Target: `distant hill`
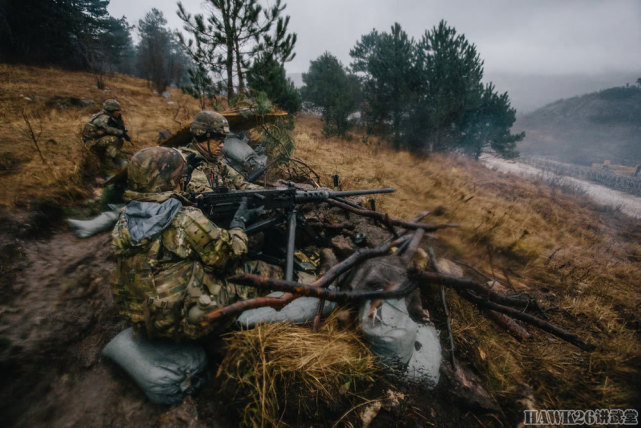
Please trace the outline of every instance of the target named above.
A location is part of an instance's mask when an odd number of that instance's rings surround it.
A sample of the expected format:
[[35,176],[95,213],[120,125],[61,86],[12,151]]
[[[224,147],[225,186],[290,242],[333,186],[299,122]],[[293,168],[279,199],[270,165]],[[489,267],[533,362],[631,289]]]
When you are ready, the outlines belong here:
[[641,88],[634,86],[615,87],[576,97],[559,100],[520,117],[515,124],[514,131],[526,131],[526,137],[518,146],[521,154],[543,156],[564,162],[588,165],[592,163],[608,160],[619,164],[630,165],[641,163]]
[[640,75],[638,72],[608,72],[589,74],[572,73],[558,74],[546,74],[486,71],[484,75],[484,81],[493,82],[499,92],[508,92],[512,106],[517,109],[517,116],[529,113],[548,104],[560,99],[565,99],[589,93],[603,89],[635,82]]

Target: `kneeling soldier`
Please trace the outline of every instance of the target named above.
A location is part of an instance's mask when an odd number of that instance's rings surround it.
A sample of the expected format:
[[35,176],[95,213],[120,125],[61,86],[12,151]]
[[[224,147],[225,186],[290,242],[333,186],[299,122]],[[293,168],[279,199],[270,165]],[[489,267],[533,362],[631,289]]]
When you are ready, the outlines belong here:
[[123,140],[131,141],[124,124],[122,117],[120,104],[114,99],[108,99],[103,104],[103,110],[96,114],[85,124],[82,134],[84,142],[92,144],[90,148],[99,158],[103,167],[111,172],[123,166],[127,158],[125,154],[121,152],[123,144]]
[[117,264],[112,285],[115,302],[121,314],[139,330],[144,330],[149,338],[164,337],[177,341],[197,338],[214,330],[226,328],[230,323],[202,326],[194,316],[194,308],[213,310],[248,296],[250,289],[226,283],[225,278],[236,267],[236,263],[247,251],[247,237],[244,231],[245,223],[259,213],[241,204],[228,230],[221,228],[206,218],[199,209],[182,205],[178,192],[184,187],[186,163],[177,149],[155,147],[138,151],[128,165],[128,188],[124,198],[130,201],[122,212],[112,234]]

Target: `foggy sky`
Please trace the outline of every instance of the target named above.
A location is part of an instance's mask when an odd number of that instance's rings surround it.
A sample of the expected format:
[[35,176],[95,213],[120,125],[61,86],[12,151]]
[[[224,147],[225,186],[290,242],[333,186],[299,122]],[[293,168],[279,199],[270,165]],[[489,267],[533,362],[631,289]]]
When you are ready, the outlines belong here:
[[[311,61],[327,51],[338,57],[345,66],[350,64],[349,51],[361,37],[375,28],[380,31],[387,31],[397,21],[409,35],[416,39],[443,19],[475,45],[485,65],[486,77],[520,74],[531,75],[564,75],[572,74],[599,75],[615,73],[641,76],[641,0],[370,0],[283,0],[288,4],[284,12],[291,16],[289,30],[298,34],[295,59],[285,65],[288,73],[306,72]],[[124,14],[133,25],[153,7],[160,9],[168,20],[168,26],[175,29],[182,28],[182,23],[176,15],[177,6],[175,0],[111,0],[109,12],[118,18]],[[182,0],[183,5],[191,14],[202,13],[202,0]],[[498,90],[506,90],[511,88],[500,88],[500,79],[494,79]]]

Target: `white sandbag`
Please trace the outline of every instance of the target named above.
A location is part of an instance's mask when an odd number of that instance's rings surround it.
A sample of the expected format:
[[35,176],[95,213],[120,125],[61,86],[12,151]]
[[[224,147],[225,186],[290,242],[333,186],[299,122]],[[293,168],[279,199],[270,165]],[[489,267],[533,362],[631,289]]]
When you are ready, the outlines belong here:
[[134,338],[132,328],[128,328],[120,333],[106,345],[101,354],[111,359],[124,369],[135,381],[151,402],[162,404],[176,404],[181,402],[185,395],[195,392],[205,381],[207,358],[203,348],[194,344],[178,344],[163,340],[149,340],[143,337]]
[[405,366],[409,361],[414,351],[414,346],[418,329],[418,325],[410,318],[405,305],[405,298],[393,299],[383,300],[381,304],[375,311],[370,313],[371,302],[367,300],[361,309],[360,322],[364,337],[370,348],[386,365],[393,367]]
[[440,373],[440,369],[442,358],[442,350],[437,330],[432,326],[419,324],[417,334],[416,341],[414,345],[414,351],[409,361],[404,376],[407,381],[413,383],[418,384],[428,389],[434,388],[438,384]]
[[[242,327],[252,327],[260,323],[286,321],[295,322],[303,322],[312,321],[315,315],[318,305],[319,299],[312,297],[301,297],[294,300],[279,311],[270,307],[264,307],[247,310],[240,314],[237,321]],[[336,306],[335,302],[325,301],[323,316],[327,316]],[[278,297],[282,295],[282,292],[274,292],[267,295],[270,297]]]
[[110,210],[103,212],[99,215],[89,220],[82,220],[68,219],[67,221],[74,234],[80,238],[87,238],[103,231],[111,230],[115,225],[118,219],[120,210],[123,205],[109,205]]
[[427,389],[435,387],[438,382],[442,356],[438,332],[431,326],[417,324],[409,316],[404,298],[384,300],[374,312],[370,312],[371,302],[367,301],[361,308],[360,321],[365,340],[372,351],[385,364],[389,367],[392,375],[410,383],[419,384]]

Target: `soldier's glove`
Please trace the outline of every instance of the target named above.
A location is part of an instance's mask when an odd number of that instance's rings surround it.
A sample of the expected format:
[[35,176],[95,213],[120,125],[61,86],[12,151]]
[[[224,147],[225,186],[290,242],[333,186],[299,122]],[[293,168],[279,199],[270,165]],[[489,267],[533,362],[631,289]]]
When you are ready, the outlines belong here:
[[246,225],[250,223],[259,216],[263,211],[264,207],[262,206],[255,208],[251,209],[247,207],[247,198],[243,198],[230,224],[230,229],[239,228],[244,231],[246,229]]

